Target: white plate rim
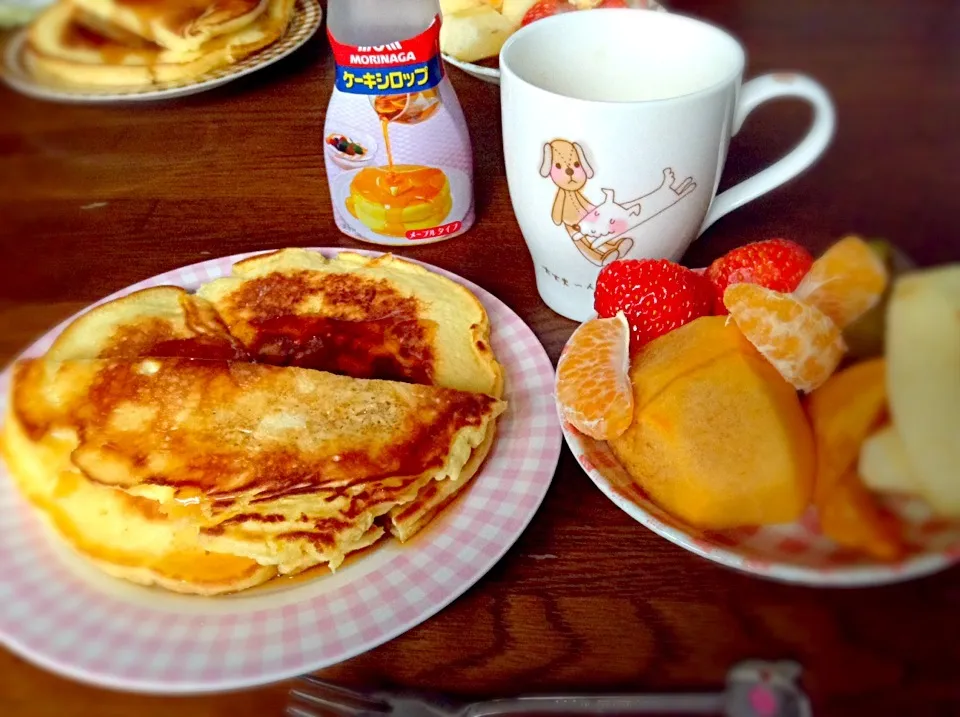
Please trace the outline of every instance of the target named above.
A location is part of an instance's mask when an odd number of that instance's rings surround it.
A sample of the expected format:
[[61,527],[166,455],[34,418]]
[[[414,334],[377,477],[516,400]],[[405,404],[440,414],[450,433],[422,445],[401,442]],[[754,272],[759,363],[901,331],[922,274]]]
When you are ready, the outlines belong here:
[[501,74],[499,68],[494,68],[469,62],[459,60],[448,54],[442,53],[443,60],[464,72],[478,79],[492,84],[499,85]]

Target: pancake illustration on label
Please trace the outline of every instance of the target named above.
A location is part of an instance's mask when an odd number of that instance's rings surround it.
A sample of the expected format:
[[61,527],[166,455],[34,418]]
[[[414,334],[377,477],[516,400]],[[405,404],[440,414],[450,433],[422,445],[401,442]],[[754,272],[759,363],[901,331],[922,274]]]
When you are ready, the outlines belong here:
[[337,227],[345,234],[364,241],[393,245],[428,243],[450,238],[469,229],[473,221],[472,160],[469,138],[463,115],[453,89],[445,75],[439,53],[440,15],[429,18],[420,34],[385,45],[368,46],[344,44],[336,39],[342,29],[332,11],[329,33],[336,63],[336,82],[326,116],[324,155]]
[[603,201],[589,200],[584,192],[587,182],[595,177],[595,173],[580,143],[556,138],[543,144],[541,164],[539,170],[541,177],[550,179],[557,187],[551,210],[551,219],[555,225],[563,227],[577,249],[585,259],[598,266],[603,266],[613,261],[627,257],[634,244],[630,232],[675,204],[693,192],[698,185],[691,176],[678,180],[672,167],[663,167],[661,184],[636,198],[617,201],[616,190],[602,187]]

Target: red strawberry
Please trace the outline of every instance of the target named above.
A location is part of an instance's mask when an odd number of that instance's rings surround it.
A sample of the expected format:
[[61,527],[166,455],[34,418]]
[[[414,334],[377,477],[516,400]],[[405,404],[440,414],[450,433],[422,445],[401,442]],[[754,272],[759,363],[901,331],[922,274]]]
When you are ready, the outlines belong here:
[[[554,15],[577,9],[566,0],[541,0],[531,6],[524,16],[521,23],[522,27],[533,22]],[[630,6],[626,0],[602,0],[594,8],[626,8]]]
[[711,264],[706,273],[715,290],[715,314],[724,315],[728,313],[723,303],[723,295],[728,285],[739,283],[753,283],[784,293],[792,292],[810,268],[813,260],[809,252],[794,242],[784,239],[773,239],[748,244],[731,251]]
[[535,21],[561,13],[570,11],[574,9],[566,0],[540,0],[528,9],[521,22],[521,26],[525,26]]
[[703,277],[684,267],[666,260],[643,259],[614,261],[602,269],[598,277],[594,298],[594,307],[600,317],[612,317],[622,310],[630,325],[631,333],[631,348],[636,348],[693,320],[711,313],[713,299],[711,285]]

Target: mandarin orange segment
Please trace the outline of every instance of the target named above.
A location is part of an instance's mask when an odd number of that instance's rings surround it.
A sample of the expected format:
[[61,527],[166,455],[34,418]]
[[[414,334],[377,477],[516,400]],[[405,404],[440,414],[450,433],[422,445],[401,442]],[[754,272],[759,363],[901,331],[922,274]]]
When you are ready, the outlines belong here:
[[621,312],[614,317],[587,321],[574,332],[558,362],[556,385],[557,398],[563,418],[584,434],[599,440],[608,440],[624,433],[632,421],[634,404],[633,393],[629,378],[629,324]]
[[792,296],[754,284],[740,283],[728,287],[724,294],[724,303],[741,332],[792,386],[805,392],[812,391],[826,381],[837,367],[845,351],[845,345],[839,328],[826,314]]
[[847,237],[837,242],[815,261],[794,292],[794,296],[815,307],[828,316],[842,329],[864,314],[879,302],[888,282],[888,271],[883,261],[867,243],[856,237]]

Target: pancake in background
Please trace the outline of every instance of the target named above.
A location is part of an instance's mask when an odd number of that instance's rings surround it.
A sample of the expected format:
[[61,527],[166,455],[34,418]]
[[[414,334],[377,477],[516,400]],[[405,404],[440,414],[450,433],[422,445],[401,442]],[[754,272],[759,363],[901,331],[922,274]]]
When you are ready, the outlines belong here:
[[201,287],[197,295],[211,302],[234,335],[258,361],[319,369],[360,378],[381,378],[435,385],[499,397],[503,390],[502,370],[491,350],[489,319],[483,306],[469,290],[453,281],[420,266],[389,255],[371,258],[343,251],[329,260],[316,251],[288,249],[235,263],[232,277],[216,280]]
[[71,0],[75,6],[109,25],[118,27],[168,50],[187,52],[199,49],[206,43],[216,37],[236,32],[250,24],[266,11],[269,4],[268,0]]
[[[504,404],[486,395],[395,382],[356,380],[323,372],[246,363],[165,358],[161,359],[50,362],[38,359],[18,363],[11,400],[13,440],[6,439],[11,463],[21,482],[37,481],[33,474],[55,475],[72,462],[82,475],[79,482],[153,504],[162,526],[192,537],[210,553],[249,559],[287,575],[324,562],[335,568],[346,554],[374,542],[383,531],[373,521],[396,506],[414,500],[425,484],[459,479],[477,447],[483,444]],[[85,541],[109,544],[102,531],[110,530],[99,503],[79,504],[58,501],[59,508],[80,510],[70,516]],[[145,529],[145,519],[131,518],[139,503],[123,504],[124,530]]]
[[189,80],[223,66],[233,64],[278,40],[285,31],[293,12],[294,0],[269,0],[267,11],[239,30],[215,37],[199,47],[189,50],[168,50],[130,33],[126,28],[104,24],[103,20],[80,10],[67,0],[61,0],[42,13],[31,25],[23,54],[24,64],[35,77],[46,82],[82,87],[136,87]]

